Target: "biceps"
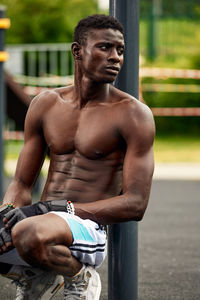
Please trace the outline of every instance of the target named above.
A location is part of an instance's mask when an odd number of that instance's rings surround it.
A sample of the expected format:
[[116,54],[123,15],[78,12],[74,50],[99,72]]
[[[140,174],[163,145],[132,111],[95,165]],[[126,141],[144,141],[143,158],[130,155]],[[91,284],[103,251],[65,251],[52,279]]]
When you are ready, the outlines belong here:
[[46,146],[42,138],[41,137],[36,135],[27,140],[24,145],[20,154],[17,165],[15,176],[15,178],[21,181],[28,186],[32,186],[41,168],[42,163],[43,163],[46,151]]

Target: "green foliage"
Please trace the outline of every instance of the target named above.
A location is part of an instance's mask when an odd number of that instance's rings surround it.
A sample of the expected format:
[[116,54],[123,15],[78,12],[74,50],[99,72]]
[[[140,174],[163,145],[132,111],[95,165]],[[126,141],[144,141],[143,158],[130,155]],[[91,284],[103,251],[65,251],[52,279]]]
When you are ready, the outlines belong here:
[[200,132],[200,118],[198,117],[190,116],[192,117],[174,117],[168,116],[170,117],[165,117],[161,116],[163,117],[155,117],[155,121],[156,127],[157,136],[165,136],[171,134],[169,135],[192,136],[199,136]]
[[11,20],[11,27],[7,33],[7,43],[35,43],[58,42],[71,42],[72,40],[73,30],[78,21],[82,18],[94,13],[97,13],[97,0],[91,0],[50,0],[2,0],[1,2],[7,6],[7,15]]
[[[162,13],[155,21],[155,44],[156,54],[154,60],[148,60],[147,55],[150,46],[149,42],[149,37],[150,33],[149,28],[149,19],[142,17],[140,23],[140,47],[142,56],[143,66],[164,68],[187,69],[200,69],[199,48],[200,50],[200,34],[199,30],[200,20],[200,4],[194,1],[188,1],[188,3],[192,4],[188,9],[188,4],[185,5],[185,1],[174,0],[173,3],[169,1],[162,2]],[[143,92],[143,98],[150,107],[200,107],[200,100],[199,93],[157,92]],[[155,117],[157,132],[158,136],[162,135],[173,134],[180,135],[184,134],[193,135],[199,135],[200,129],[200,117]],[[143,78],[141,83],[182,84],[193,84],[198,85],[200,84],[200,80],[188,79],[179,79],[173,78],[165,79]],[[182,9],[179,11],[177,7],[182,5]],[[194,15],[193,19],[190,19],[191,15]],[[141,0],[141,5],[145,1]]]
[[[155,21],[155,42],[154,46],[156,50],[156,54],[153,62],[146,60],[145,64],[146,63],[151,64],[155,67],[155,66],[183,68],[196,68],[200,65],[199,60],[200,31],[199,30],[200,22],[200,18],[188,19],[178,19],[174,17],[168,18],[160,18]],[[149,47],[153,47],[152,46],[149,41],[149,35],[151,34],[149,30],[149,22],[145,19],[140,19],[140,49],[143,56],[146,57],[149,51]]]
[[192,17],[199,16],[200,14],[200,5],[199,0],[170,0],[166,1],[162,0],[140,0],[140,16],[143,17],[148,17],[149,13],[152,9],[152,4],[154,3],[157,13],[162,17],[175,15],[178,17],[187,17],[191,18]]

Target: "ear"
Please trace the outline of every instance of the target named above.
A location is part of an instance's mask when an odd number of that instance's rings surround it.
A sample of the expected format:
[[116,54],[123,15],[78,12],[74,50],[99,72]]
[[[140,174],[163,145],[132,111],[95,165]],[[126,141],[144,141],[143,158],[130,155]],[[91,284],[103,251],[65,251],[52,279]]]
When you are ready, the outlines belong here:
[[81,50],[82,48],[80,44],[76,42],[73,42],[71,47],[72,53],[74,57],[75,60],[80,60],[82,59]]

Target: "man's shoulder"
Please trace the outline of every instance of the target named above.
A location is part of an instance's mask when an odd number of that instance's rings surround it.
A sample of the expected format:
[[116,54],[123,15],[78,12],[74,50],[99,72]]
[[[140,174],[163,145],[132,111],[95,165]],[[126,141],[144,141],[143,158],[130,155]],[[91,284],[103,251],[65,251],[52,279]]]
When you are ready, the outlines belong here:
[[136,136],[143,136],[145,131],[146,135],[153,137],[155,132],[155,127],[154,120],[152,112],[148,106],[140,101],[134,97],[128,94],[118,90],[117,93],[119,97],[116,102],[117,114],[116,112],[118,127],[119,127],[119,131],[123,136],[127,136],[131,135],[132,137]]
[[141,118],[149,115],[150,116],[152,117],[152,113],[149,107],[148,106],[129,94],[124,92],[120,90],[115,88],[112,92],[116,95],[116,99],[115,103],[117,107],[119,107],[120,110],[122,114],[134,115],[135,117],[139,117]]
[[38,94],[36,97],[34,97],[31,103],[32,106],[38,106],[38,105],[47,107],[53,105],[58,101],[61,99],[63,94],[67,94],[71,89],[71,87],[67,86],[68,87],[63,87],[52,89],[47,89]]
[[37,95],[32,99],[31,104],[32,107],[40,105],[44,105],[53,102],[51,101],[55,101],[58,95],[55,90],[56,89],[47,89],[43,91]]

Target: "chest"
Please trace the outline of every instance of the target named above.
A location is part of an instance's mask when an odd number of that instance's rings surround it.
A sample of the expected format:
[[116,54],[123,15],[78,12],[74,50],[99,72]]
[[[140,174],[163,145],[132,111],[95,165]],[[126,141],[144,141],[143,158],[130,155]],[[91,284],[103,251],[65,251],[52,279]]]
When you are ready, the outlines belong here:
[[100,158],[105,156],[112,152],[117,150],[119,142],[119,137],[117,129],[117,123],[116,119],[111,108],[107,107],[92,108],[80,110],[60,107],[55,109],[47,114],[43,129],[46,141],[52,151],[57,154],[65,154],[77,151],[81,154],[91,159]]

